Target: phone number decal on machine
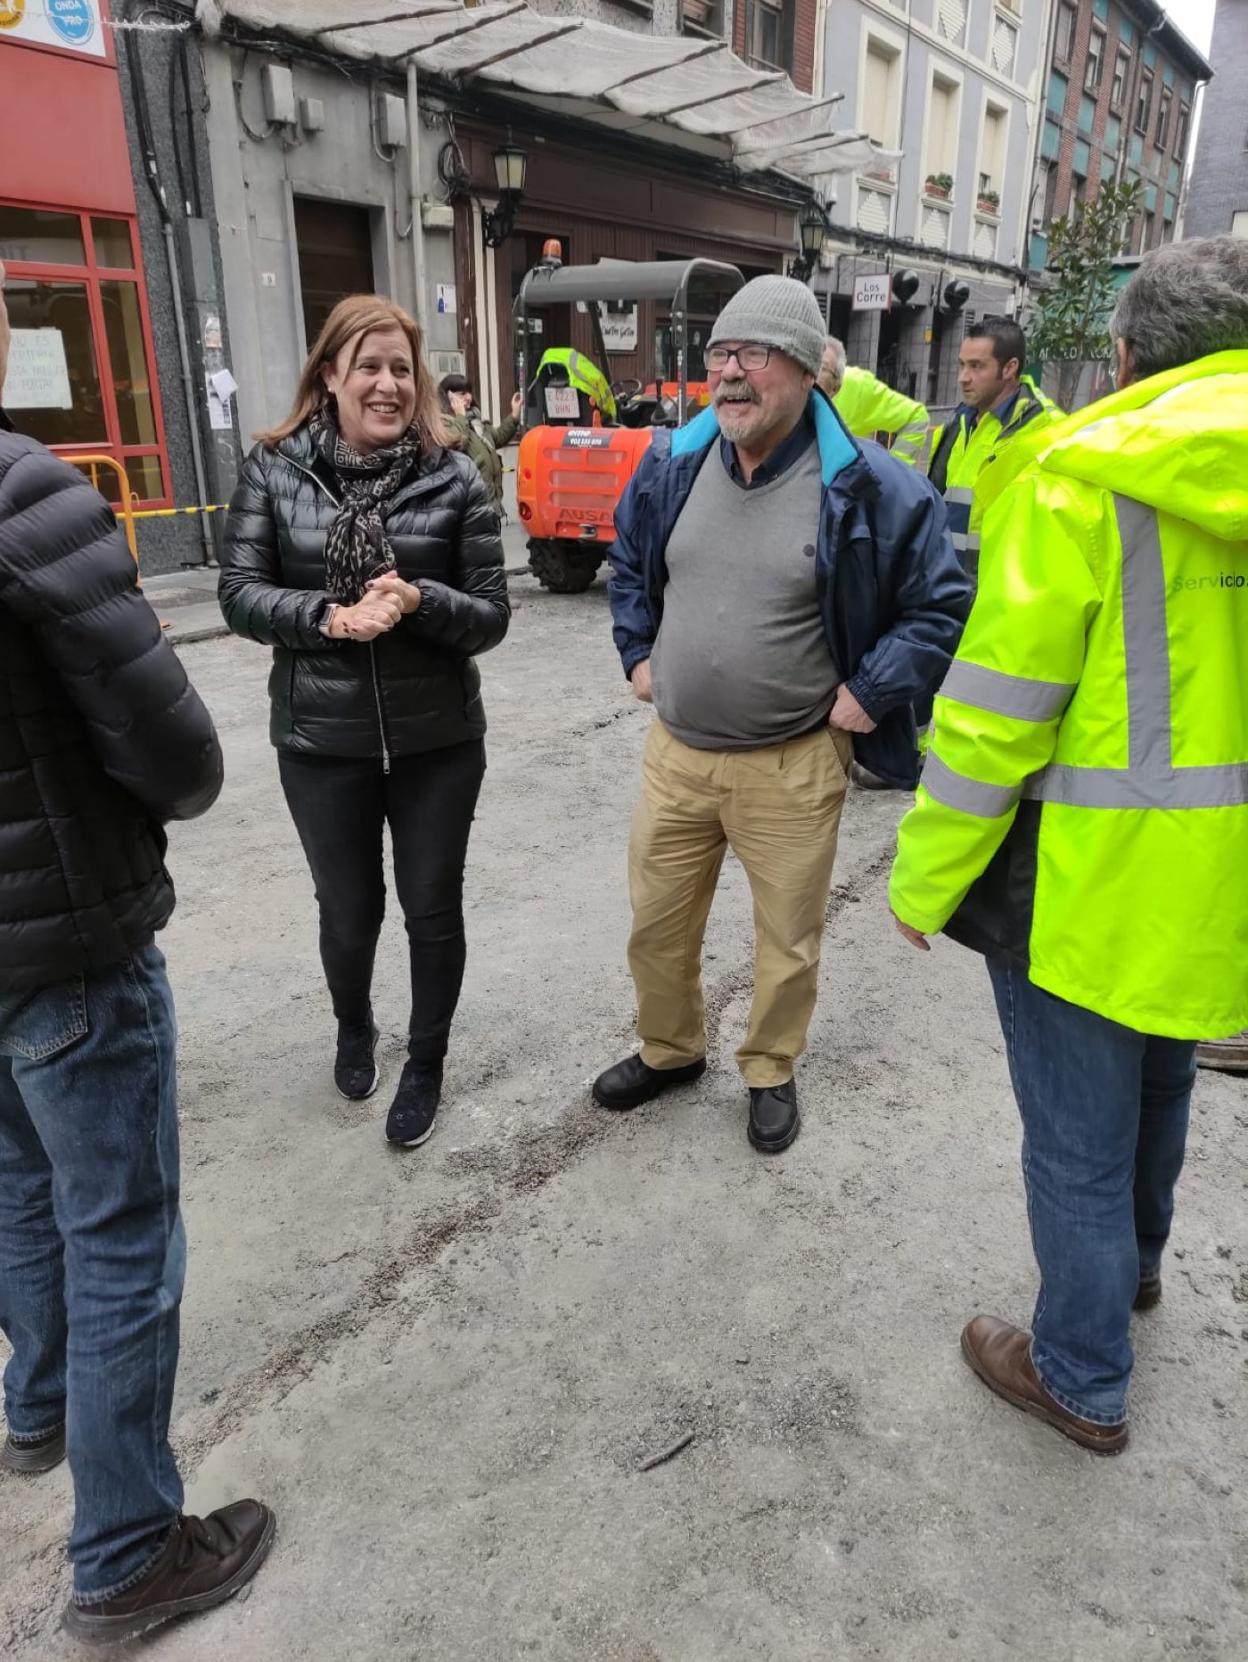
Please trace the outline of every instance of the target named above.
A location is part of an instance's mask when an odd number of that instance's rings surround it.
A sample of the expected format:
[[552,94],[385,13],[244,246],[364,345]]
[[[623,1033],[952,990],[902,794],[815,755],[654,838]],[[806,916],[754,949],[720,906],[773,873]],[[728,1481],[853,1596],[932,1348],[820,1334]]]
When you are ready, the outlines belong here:
[[612,442],[612,434],[608,431],[597,429],[570,428],[566,432],[562,442],[566,446],[581,448],[608,448]]

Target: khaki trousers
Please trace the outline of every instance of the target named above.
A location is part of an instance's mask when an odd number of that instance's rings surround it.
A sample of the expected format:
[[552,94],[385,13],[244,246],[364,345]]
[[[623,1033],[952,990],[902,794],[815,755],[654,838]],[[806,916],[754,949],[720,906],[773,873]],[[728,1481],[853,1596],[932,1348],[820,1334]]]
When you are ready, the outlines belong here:
[[701,981],[701,954],[707,920],[726,848],[731,847],[747,873],[753,899],[755,930],[754,992],[747,1035],[736,1057],[747,1086],[763,1088],[785,1083],[804,1047],[816,999],[820,950],[851,752],[850,737],[825,728],[802,738],[752,751],[705,751],[685,746],[656,721],[648,734],[643,761],[643,793],[633,821],[629,852],[630,895],[634,914],[628,961],[635,982],[642,1059],[653,1068],[678,1066],[700,1058],[706,1051],[705,1013]]

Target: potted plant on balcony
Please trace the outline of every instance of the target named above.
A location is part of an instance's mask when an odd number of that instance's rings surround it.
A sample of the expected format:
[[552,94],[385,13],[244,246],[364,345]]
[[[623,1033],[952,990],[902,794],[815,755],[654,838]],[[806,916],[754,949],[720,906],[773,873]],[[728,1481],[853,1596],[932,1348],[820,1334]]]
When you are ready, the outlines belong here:
[[930,197],[941,199],[949,199],[953,190],[954,182],[953,176],[947,173],[928,174],[925,183],[925,193]]
[[996,190],[988,189],[979,191],[977,205],[980,212],[996,216],[999,212],[1000,196]]

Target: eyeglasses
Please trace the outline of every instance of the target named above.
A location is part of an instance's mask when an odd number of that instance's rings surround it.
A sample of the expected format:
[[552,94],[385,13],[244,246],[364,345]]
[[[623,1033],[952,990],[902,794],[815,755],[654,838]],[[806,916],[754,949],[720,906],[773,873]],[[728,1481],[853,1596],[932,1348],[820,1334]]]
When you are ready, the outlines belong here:
[[768,365],[772,347],[757,343],[746,343],[735,349],[719,346],[710,346],[705,355],[705,361],[708,371],[721,371],[726,368],[730,359],[735,358],[740,369],[745,372],[761,370]]

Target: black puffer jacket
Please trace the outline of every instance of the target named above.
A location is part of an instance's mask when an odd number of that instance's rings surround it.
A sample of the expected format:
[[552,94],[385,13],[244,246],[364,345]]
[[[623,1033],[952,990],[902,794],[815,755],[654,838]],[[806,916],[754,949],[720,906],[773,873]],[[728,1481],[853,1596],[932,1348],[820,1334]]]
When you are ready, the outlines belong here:
[[210,806],[222,786],[222,760],[213,725],[136,583],[134,563],[108,506],[79,473],[32,440],[12,435],[0,415],[0,994],[32,989],[115,964],[149,943],[174,910],[174,889],[164,866],[164,821],[197,816]]
[[374,643],[330,640],[320,630],[334,597],[325,591],[324,543],[337,509],[338,486],[304,427],[272,449],[258,445],[244,462],[227,521],[218,598],[232,631],[273,647],[271,740],[281,750],[346,757],[382,757],[430,750],[481,736],[486,728],[474,656],[500,643],[510,617],[499,525],[474,464],[459,452],[439,450],[421,456],[413,475],[382,508],[399,575],[422,589],[422,605]]

